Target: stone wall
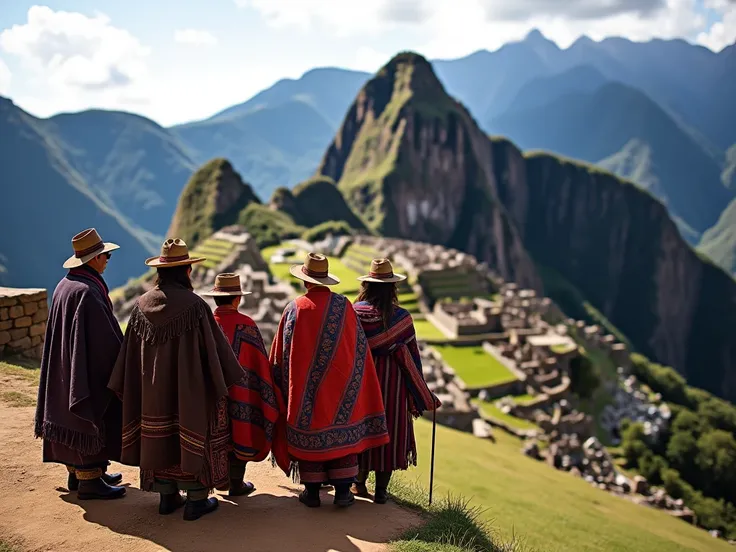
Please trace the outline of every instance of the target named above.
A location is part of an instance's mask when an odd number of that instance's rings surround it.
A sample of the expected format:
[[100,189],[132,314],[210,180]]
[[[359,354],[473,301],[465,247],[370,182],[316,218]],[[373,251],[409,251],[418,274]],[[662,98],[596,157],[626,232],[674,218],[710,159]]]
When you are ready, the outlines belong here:
[[24,289],[0,287],[0,358],[6,357],[17,356],[40,360],[42,356],[46,325],[48,314],[47,293],[45,289]]

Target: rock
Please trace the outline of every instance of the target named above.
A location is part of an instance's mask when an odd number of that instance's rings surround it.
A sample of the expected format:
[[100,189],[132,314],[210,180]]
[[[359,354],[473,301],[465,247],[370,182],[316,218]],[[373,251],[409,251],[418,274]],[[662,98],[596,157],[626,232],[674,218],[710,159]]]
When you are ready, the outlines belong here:
[[44,309],[41,309],[33,315],[32,319],[34,324],[47,321],[48,315],[48,311],[46,308],[42,308]]
[[9,314],[10,318],[14,319],[22,317],[25,314],[23,306],[17,305],[9,308]]
[[525,455],[538,460],[542,458],[541,457],[539,450],[538,444],[536,440],[532,440],[524,444],[522,451]]
[[4,321],[9,319],[9,310],[7,307],[3,307],[1,308],[0,309],[0,321]]
[[34,314],[39,310],[37,302],[29,302],[31,303],[26,303],[24,306],[24,311],[27,316],[33,315]]
[[31,338],[27,336],[18,340],[10,342],[8,345],[10,348],[18,350],[23,350],[31,347]]
[[647,480],[642,475],[638,475],[634,477],[634,493],[644,495],[648,494],[649,486]]
[[28,329],[26,328],[22,328],[18,329],[14,329],[9,331],[11,338],[11,340],[15,341],[20,339],[28,335]]
[[27,328],[31,326],[33,322],[32,323],[32,318],[29,316],[25,316],[20,318],[15,319],[14,326],[17,328]]
[[0,331],[0,346],[3,346],[11,341],[11,336],[9,332],[7,331]]
[[4,320],[6,321],[0,321],[0,331],[10,330],[13,326],[13,321],[9,320]]
[[31,337],[44,335],[46,330],[46,324],[45,322],[40,324],[32,326],[30,329],[29,334]]
[[576,477],[582,477],[582,474],[580,470],[575,466],[574,466],[570,469],[569,473]]

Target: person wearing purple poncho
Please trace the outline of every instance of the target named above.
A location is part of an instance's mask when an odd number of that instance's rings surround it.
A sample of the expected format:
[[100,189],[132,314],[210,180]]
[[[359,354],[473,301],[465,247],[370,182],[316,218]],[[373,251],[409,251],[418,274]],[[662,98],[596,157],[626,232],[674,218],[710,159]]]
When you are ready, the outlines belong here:
[[67,466],[69,491],[77,491],[78,499],[111,499],[125,496],[125,487],[117,486],[123,475],[105,473],[110,460],[119,460],[122,440],[122,407],[117,397],[107,387],[123,338],[120,327],[114,316],[108,288],[102,276],[113,251],[119,248],[116,244],[103,241],[95,229],[87,229],[72,238],[74,254],[62,265],[70,271],[59,283],[54,292],[46,330],[35,421],[35,437],[43,439],[43,461]]

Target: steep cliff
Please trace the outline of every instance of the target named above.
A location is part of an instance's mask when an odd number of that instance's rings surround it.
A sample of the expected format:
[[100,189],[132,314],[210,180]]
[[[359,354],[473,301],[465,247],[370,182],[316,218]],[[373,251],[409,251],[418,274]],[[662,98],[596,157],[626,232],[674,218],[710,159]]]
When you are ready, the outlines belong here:
[[318,173],[333,179],[351,207],[374,230],[385,235],[436,243],[464,250],[493,265],[502,276],[526,286],[539,287],[540,281],[533,262],[525,250],[518,232],[510,222],[497,194],[491,144],[464,107],[448,96],[426,59],[413,53],[403,53],[396,56],[365,85],[350,108],[342,125],[322,160]]
[[180,197],[167,235],[179,237],[185,240],[190,247],[224,226],[237,222],[240,212],[252,203],[261,204],[249,184],[245,184],[228,160],[218,158],[210,161],[198,169],[189,180]]
[[523,155],[513,144],[505,140],[493,140],[493,151],[499,194],[524,239],[524,244],[536,262],[559,273],[628,337],[637,349],[662,363],[672,365],[685,376],[690,384],[736,400],[736,341],[732,338],[736,320],[736,282],[726,273],[701,257],[682,239],[662,203],[632,184],[588,165],[541,153]]

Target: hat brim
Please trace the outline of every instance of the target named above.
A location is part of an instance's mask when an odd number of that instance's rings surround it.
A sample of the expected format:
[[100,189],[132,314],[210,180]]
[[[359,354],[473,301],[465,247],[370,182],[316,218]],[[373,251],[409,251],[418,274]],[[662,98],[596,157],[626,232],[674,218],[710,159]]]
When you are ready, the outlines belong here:
[[210,297],[237,296],[245,296],[250,295],[254,292],[242,292],[244,291],[237,292],[233,292],[211,291],[203,292],[199,295]]
[[64,262],[63,267],[67,269],[80,267],[99,255],[111,252],[120,248],[120,246],[111,242],[103,242],[103,250],[81,257],[71,256]]
[[201,262],[207,259],[204,257],[191,257],[187,259],[179,261],[171,262],[164,262],[159,260],[161,259],[158,256],[149,258],[145,261],[145,265],[152,267],[173,267],[178,266],[189,265]]
[[302,272],[303,265],[292,265],[289,271],[291,275],[300,280],[318,285],[323,285],[328,286],[335,285],[340,283],[340,279],[328,272],[328,276],[324,278],[317,278],[309,276]]
[[408,278],[404,275],[399,274],[395,274],[391,277],[382,279],[371,277],[370,275],[366,275],[358,277],[357,280],[362,282],[383,283],[396,283],[404,281]]

